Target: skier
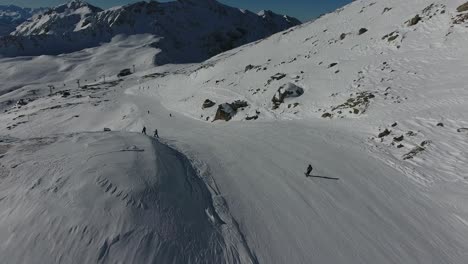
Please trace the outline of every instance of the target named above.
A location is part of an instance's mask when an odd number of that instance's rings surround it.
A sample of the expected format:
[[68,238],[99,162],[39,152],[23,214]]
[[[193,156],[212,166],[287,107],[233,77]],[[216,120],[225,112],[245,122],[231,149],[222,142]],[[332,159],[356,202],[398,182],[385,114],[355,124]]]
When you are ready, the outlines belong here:
[[309,164],[307,169],[306,176],[306,177],[310,177],[311,175],[311,173],[313,169],[312,165]]
[[155,129],[154,134],[154,136],[152,137],[159,138],[158,131],[159,130]]
[[144,125],[142,132],[142,134],[145,134],[146,136],[146,127]]

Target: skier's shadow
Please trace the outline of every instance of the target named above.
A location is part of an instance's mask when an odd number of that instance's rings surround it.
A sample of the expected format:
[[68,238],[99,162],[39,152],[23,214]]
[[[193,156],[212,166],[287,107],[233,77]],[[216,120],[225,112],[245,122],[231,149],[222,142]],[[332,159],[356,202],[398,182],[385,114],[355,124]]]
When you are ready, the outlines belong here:
[[339,180],[339,178],[331,177],[322,176],[316,175],[309,175],[311,176],[307,176],[307,178],[318,178],[322,179],[335,180]]

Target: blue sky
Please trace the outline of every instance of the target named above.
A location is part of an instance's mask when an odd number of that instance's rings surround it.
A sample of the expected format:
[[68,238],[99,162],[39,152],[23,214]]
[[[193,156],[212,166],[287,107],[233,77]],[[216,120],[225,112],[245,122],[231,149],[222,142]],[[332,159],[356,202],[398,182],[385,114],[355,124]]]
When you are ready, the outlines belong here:
[[[296,17],[304,21],[314,18],[323,13],[329,12],[351,2],[353,0],[218,0],[218,1],[231,6],[248,9],[254,11],[258,11],[264,9],[268,9],[278,13],[285,14]],[[54,6],[66,2],[66,0],[0,0],[0,5],[11,4],[26,7],[43,7]],[[89,3],[104,8],[108,8],[113,6],[126,4],[132,2],[136,2],[139,0],[88,0]],[[163,3],[168,1],[159,1]]]

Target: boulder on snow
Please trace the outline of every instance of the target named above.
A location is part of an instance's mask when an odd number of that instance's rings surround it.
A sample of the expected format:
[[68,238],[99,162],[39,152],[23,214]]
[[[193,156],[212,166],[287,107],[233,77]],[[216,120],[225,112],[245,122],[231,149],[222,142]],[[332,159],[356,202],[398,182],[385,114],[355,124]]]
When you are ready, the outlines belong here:
[[456,130],[458,131],[457,132],[461,133],[464,132],[468,133],[468,128],[460,128]]
[[215,105],[217,104],[209,99],[206,99],[203,104],[202,107],[202,109],[210,108],[214,106]]
[[417,146],[414,148],[409,152],[403,155],[403,160],[413,159],[416,155],[424,151],[425,149],[425,148],[418,146]]
[[246,66],[244,72],[247,72],[256,68],[258,68],[261,66],[257,66],[250,64]]
[[379,133],[378,138],[382,138],[387,136],[390,135],[391,131],[387,129],[386,128],[383,132]]
[[111,132],[111,129],[109,128],[104,128],[103,131],[106,132]]
[[228,121],[232,119],[232,118],[236,113],[236,112],[229,103],[219,104],[215,117],[213,121],[220,120]]
[[120,77],[118,78],[122,77],[127,76],[132,74],[131,70],[127,68],[128,69],[124,69],[120,71],[117,75],[117,77]]
[[358,35],[361,35],[367,32],[369,30],[365,28],[361,28],[358,33]]
[[244,110],[243,108],[247,107],[248,105],[249,104],[245,101],[241,100],[237,100],[231,103],[226,103],[219,105],[214,120],[213,118],[213,122],[217,120],[223,120],[228,121],[232,119],[232,117],[236,115],[239,109]]
[[458,7],[457,10],[459,12],[463,12],[468,11],[468,2],[467,2],[463,4]]
[[17,101],[16,105],[20,107],[23,106],[27,105],[28,103],[26,100],[22,99],[21,99]]
[[272,99],[273,105],[273,109],[277,109],[284,101],[285,98],[292,97],[298,97],[304,94],[304,89],[292,83],[287,83],[279,88]]
[[408,22],[408,26],[413,26],[419,23],[422,19],[419,15],[419,14],[417,15],[410,20]]
[[233,102],[230,105],[234,111],[238,111],[236,110],[240,109],[244,108],[248,106],[248,103],[245,101],[241,100],[237,100]]

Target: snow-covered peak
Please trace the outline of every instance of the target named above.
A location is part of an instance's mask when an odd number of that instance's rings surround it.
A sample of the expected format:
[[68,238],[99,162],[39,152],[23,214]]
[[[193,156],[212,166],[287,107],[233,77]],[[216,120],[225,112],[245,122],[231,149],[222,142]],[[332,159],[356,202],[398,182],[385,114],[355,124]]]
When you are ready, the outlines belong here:
[[45,10],[41,8],[35,9],[28,8],[24,8],[12,5],[0,5],[0,36],[7,35],[14,31],[17,26],[33,16]]
[[61,14],[59,13],[67,14],[76,13],[84,15],[99,12],[103,10],[101,9],[81,0],[73,0],[71,1],[66,3],[58,6],[49,10],[47,13],[54,13]]
[[300,24],[300,21],[271,13],[266,19],[254,13],[227,6],[213,0],[182,0],[161,3],[154,1],[133,3],[124,6],[103,11],[82,1],[73,1],[50,10],[44,14],[20,25],[10,38],[0,40],[0,54],[9,56],[55,54],[70,52],[99,45],[104,42],[109,42],[114,36],[123,35],[150,34],[162,38],[152,46],[162,51],[156,60],[156,64],[163,64],[171,62],[196,62],[246,43],[255,41],[291,27]]
[[46,11],[42,14],[29,20],[18,26],[16,30],[10,34],[17,36],[36,35],[62,35],[68,32],[75,30],[82,19],[102,11],[104,10],[80,0],[74,0],[50,9]]

